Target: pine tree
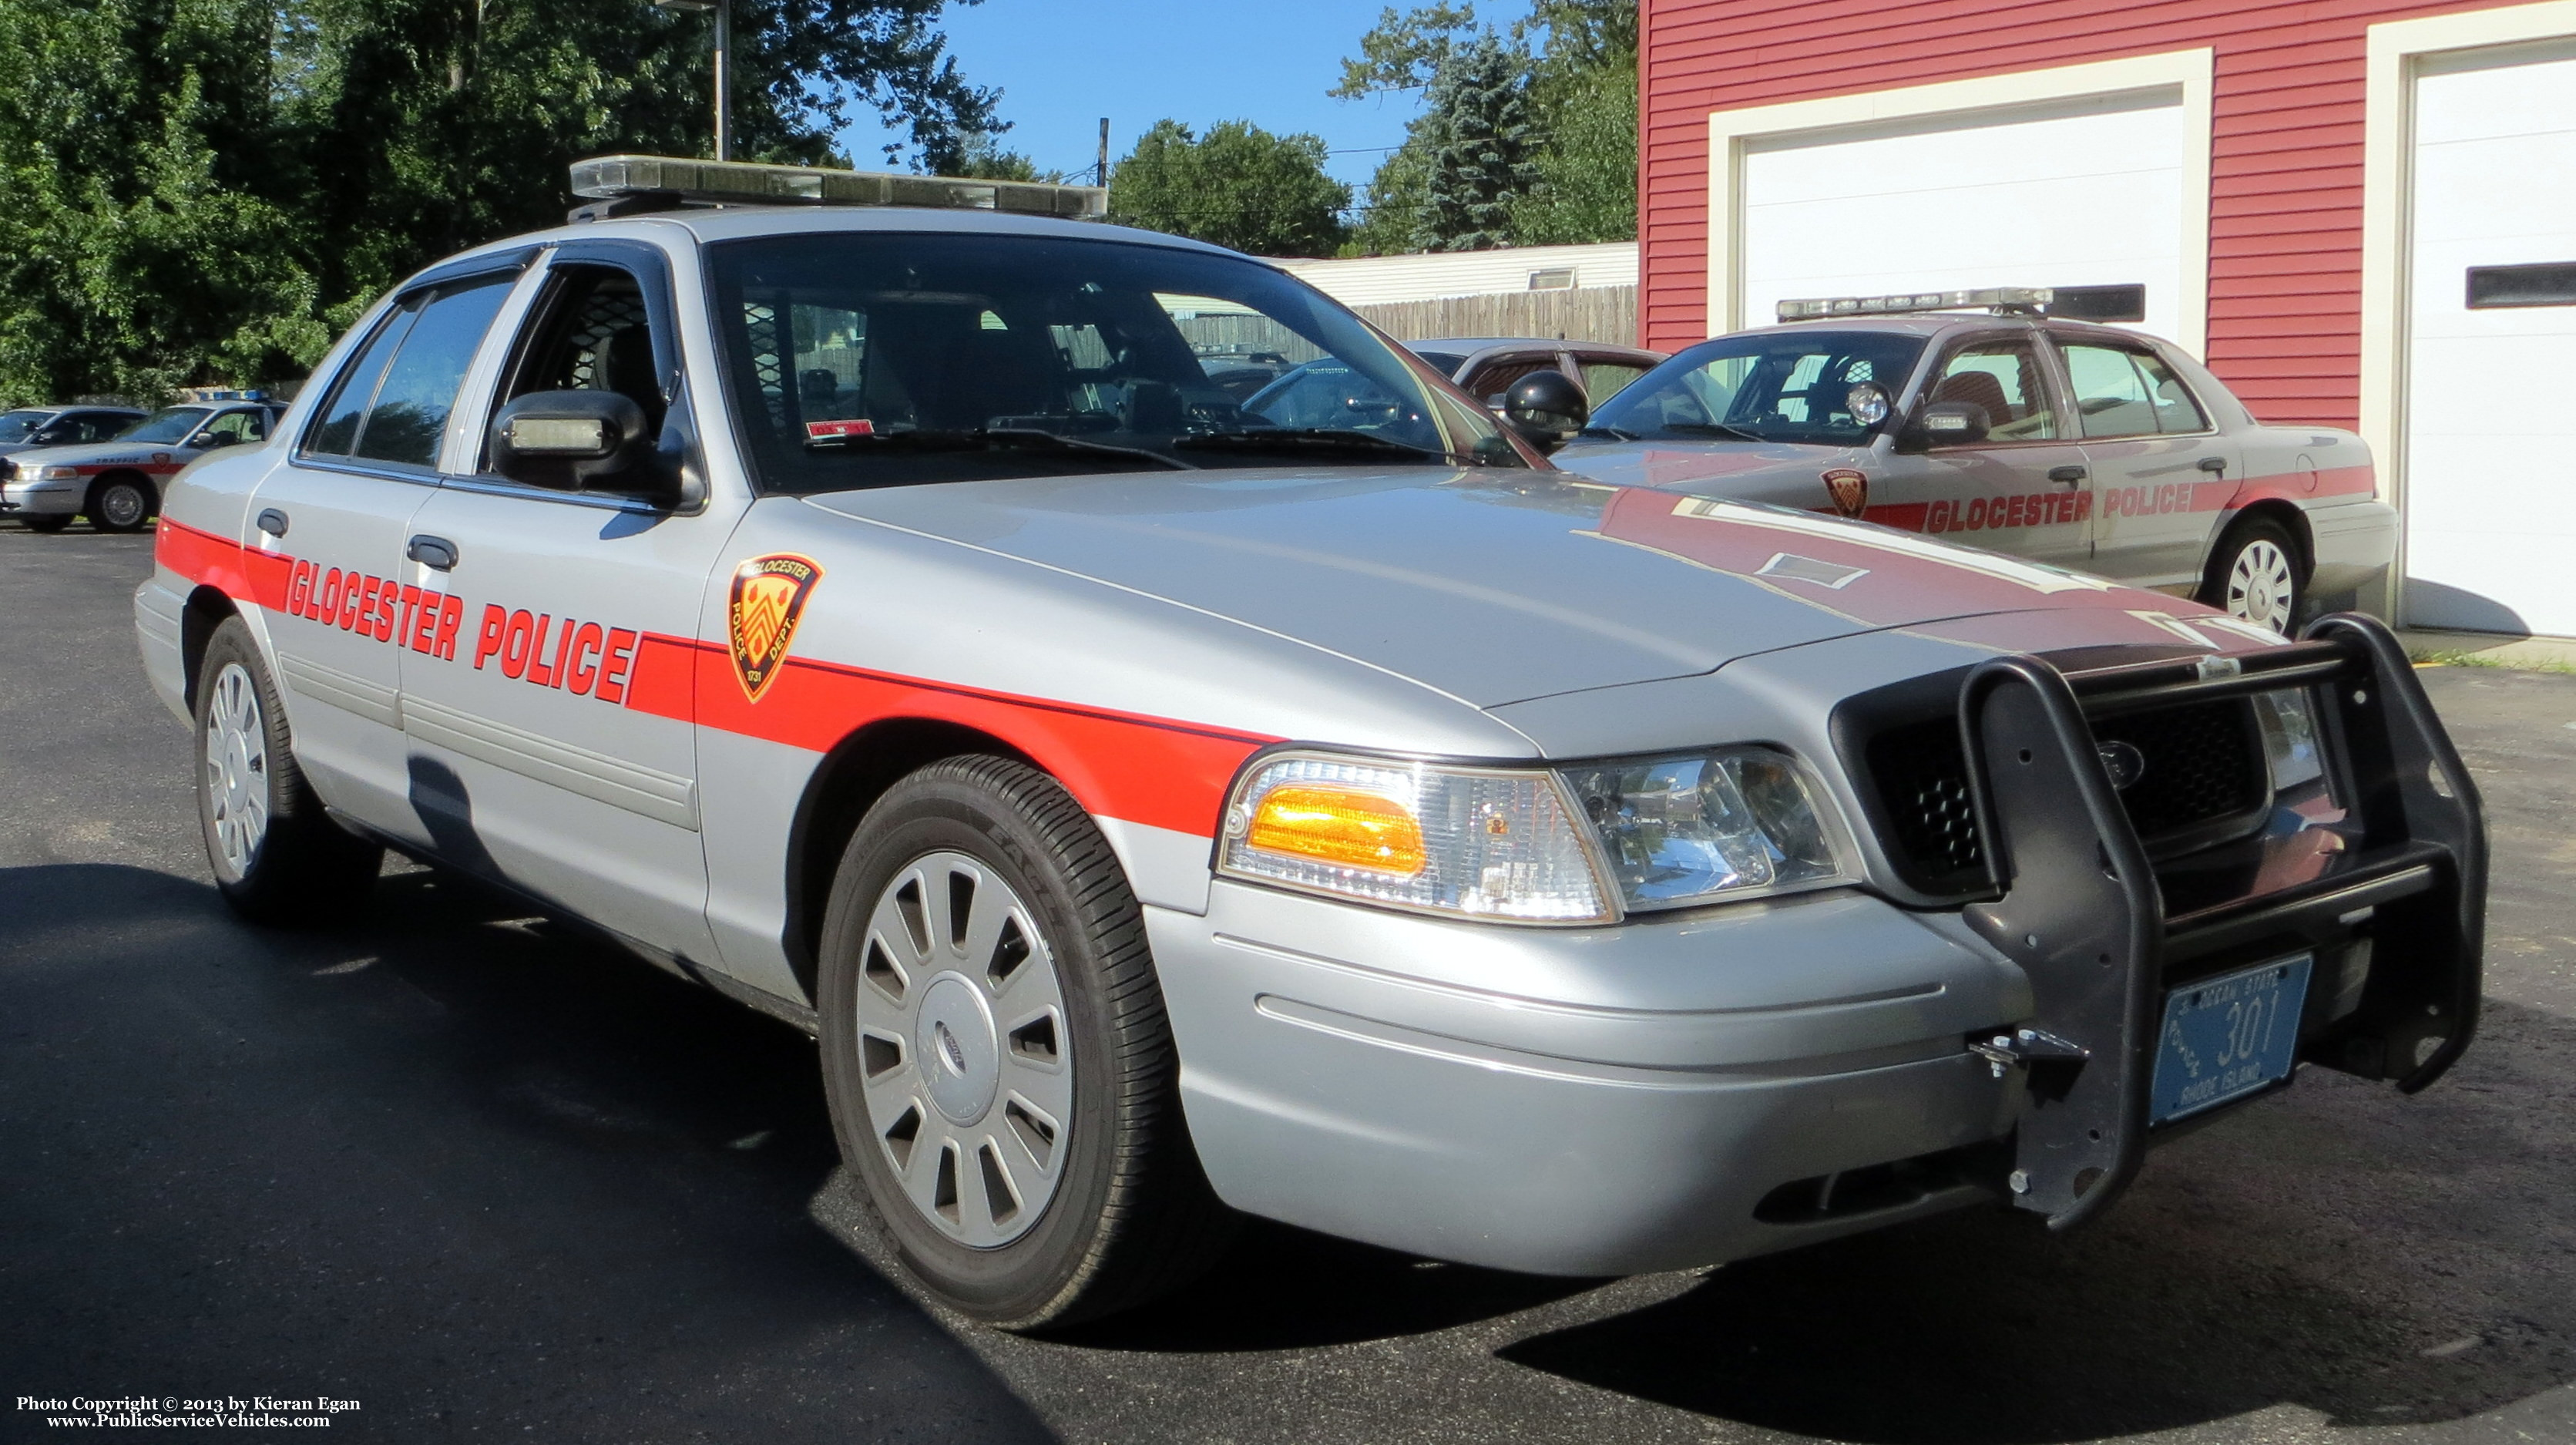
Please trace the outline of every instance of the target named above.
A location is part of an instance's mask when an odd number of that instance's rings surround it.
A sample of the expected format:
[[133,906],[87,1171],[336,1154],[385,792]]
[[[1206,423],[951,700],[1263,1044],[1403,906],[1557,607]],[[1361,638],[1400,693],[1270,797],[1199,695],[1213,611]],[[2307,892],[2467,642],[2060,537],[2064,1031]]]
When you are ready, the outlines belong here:
[[1528,56],[1488,29],[1466,44],[1451,49],[1430,84],[1423,124],[1430,158],[1420,239],[1425,250],[1474,250],[1512,244],[1512,205],[1538,183],[1540,172],[1533,159],[1537,138],[1530,116]]

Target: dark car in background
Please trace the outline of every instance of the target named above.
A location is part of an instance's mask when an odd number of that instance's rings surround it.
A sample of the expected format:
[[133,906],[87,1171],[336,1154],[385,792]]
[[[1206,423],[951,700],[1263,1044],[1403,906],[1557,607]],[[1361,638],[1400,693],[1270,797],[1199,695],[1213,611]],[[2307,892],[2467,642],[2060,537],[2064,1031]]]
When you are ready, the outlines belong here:
[[0,413],[0,458],[35,447],[79,444],[109,439],[143,419],[145,412],[132,407],[97,405],[23,407]]

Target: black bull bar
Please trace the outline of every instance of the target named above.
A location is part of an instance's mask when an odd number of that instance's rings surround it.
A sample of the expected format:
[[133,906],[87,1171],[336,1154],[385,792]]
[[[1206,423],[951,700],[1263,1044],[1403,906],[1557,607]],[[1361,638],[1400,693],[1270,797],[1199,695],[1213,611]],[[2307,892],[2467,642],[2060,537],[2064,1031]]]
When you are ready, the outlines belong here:
[[[1992,895],[1966,908],[1968,924],[2026,971],[2035,1002],[2027,1025],[1974,1046],[2027,1085],[2012,1152],[2012,1200],[2062,1230],[2100,1214],[2135,1177],[2149,1141],[2149,1098],[2164,988],[2210,962],[2264,943],[2323,950],[2350,943],[2365,919],[2371,950],[2368,981],[2352,1013],[2302,1033],[2298,1059],[2417,1091],[2439,1078],[2468,1047],[2478,1013],[2487,849],[2479,797],[2393,634],[2369,617],[2341,613],[2316,620],[2297,643],[2233,659],[2191,659],[2071,676],[2027,655],[1998,658],[1975,667],[1961,686],[1959,717]],[[2090,723],[2121,712],[2305,688],[2336,795],[2359,820],[2362,839],[2343,867],[2307,882],[2169,919],[2148,853],[2118,797]]]

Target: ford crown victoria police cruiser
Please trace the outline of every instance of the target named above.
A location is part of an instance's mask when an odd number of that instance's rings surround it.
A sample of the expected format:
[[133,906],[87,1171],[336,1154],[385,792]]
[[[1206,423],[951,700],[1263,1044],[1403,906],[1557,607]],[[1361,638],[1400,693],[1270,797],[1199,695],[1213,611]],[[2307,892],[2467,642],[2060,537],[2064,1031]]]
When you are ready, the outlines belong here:
[[83,514],[102,532],[139,531],[160,509],[162,486],[191,460],[209,451],[265,440],[279,409],[264,403],[175,405],[132,423],[107,441],[33,447],[0,461],[0,517],[19,519],[37,531],[58,531]]
[[[2282,631],[2290,630],[2308,596],[2345,596],[2385,574],[2395,551],[2396,514],[2378,495],[2369,450],[2355,434],[2321,426],[2264,426],[2208,371],[2172,344],[2128,330],[2052,317],[2048,290],[2000,290],[1782,303],[1786,324],[1730,334],[1687,349],[1604,405],[1558,463],[1590,477],[1825,510],[2188,596]],[[1994,315],[1944,313],[1942,309],[1990,305]]]
[[[220,889],[248,917],[280,920],[355,903],[388,847],[485,877],[817,1035],[844,1155],[910,1270],[938,1297],[1003,1325],[1055,1324],[1136,1303],[1201,1265],[1239,1210],[1448,1260],[1576,1275],[1707,1265],[2000,1197],[2063,1226],[2100,1212],[2158,1140],[2319,1065],[2421,1088],[2467,1047],[2477,996],[2484,843],[2473,789],[2384,629],[2335,616],[2296,642],[2205,608],[1884,528],[1673,488],[1610,487],[1557,472],[1486,409],[1310,288],[1248,257],[1079,219],[1096,192],[905,180],[929,206],[673,209],[667,192],[749,177],[810,195],[870,179],[630,159],[629,188],[583,224],[482,248],[416,276],[349,334],[269,444],[205,458],[174,484],[136,616],[151,681],[196,730],[201,819]],[[1380,398],[1369,426],[1308,431],[1249,416],[1208,375],[1178,317],[1266,318],[1265,351],[1345,365]]]

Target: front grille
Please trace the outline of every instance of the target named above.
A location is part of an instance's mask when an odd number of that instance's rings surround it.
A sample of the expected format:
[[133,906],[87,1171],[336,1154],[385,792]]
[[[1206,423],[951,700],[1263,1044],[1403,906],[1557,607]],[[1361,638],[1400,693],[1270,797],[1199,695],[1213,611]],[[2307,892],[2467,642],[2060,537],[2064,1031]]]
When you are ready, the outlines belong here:
[[2246,699],[2230,699],[2112,717],[2094,724],[2095,736],[2104,742],[2123,741],[2137,747],[2148,763],[2136,783],[2120,795],[2135,828],[2151,843],[2215,821],[2238,816],[2265,804],[2269,786],[2259,734]]
[[[2239,821],[2265,804],[2270,791],[2260,735],[2247,700],[2239,698],[2119,715],[2094,724],[2097,739],[2134,746],[2145,761],[2136,782],[2119,796],[2150,851],[2196,843],[2196,832]],[[1890,854],[1911,883],[1933,894],[1969,891],[1983,883],[1983,861],[1957,723],[1947,716],[1883,728],[1866,745],[1866,762],[1881,811]]]

